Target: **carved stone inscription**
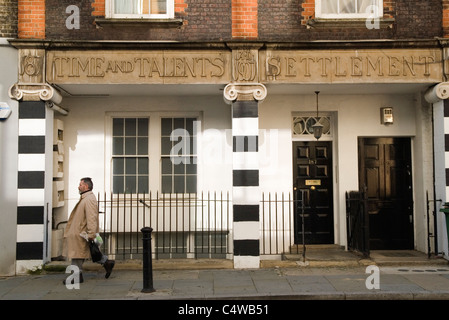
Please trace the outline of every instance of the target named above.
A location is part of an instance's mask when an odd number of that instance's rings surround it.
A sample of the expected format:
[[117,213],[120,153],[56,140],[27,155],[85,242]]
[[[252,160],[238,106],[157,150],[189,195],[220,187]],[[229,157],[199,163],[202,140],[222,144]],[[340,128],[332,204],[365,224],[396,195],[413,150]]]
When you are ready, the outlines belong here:
[[19,83],[44,83],[44,64],[45,50],[39,49],[20,49],[19,52],[19,58],[20,62],[19,67]]
[[47,81],[51,83],[157,83],[230,83],[230,52],[210,52],[206,51],[196,52],[171,52],[167,51],[149,52],[96,51],[92,52],[66,51],[68,52],[47,52]]
[[[422,49],[334,50],[259,50],[257,59],[257,50],[242,50],[222,51],[203,50],[191,51],[130,51],[47,51],[46,77],[47,83],[66,84],[153,84],[175,84],[180,83],[219,84],[257,82],[268,83],[434,83],[443,81],[441,50]],[[39,59],[40,55],[33,52],[27,52],[21,59],[20,75],[35,78],[43,75],[37,71],[42,63]]]
[[260,63],[264,66],[261,71],[261,81],[265,83],[293,83],[297,82],[328,83],[366,83],[375,82],[383,83],[406,82],[438,82],[442,81],[442,59],[440,51],[434,50],[419,50],[388,50],[326,51],[266,51],[260,53]]

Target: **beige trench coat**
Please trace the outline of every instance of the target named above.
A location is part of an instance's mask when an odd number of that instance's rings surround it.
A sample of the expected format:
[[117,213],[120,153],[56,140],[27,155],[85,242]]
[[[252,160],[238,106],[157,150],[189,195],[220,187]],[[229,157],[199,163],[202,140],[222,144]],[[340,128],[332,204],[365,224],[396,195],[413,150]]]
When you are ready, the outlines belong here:
[[95,238],[96,233],[99,232],[99,218],[97,202],[96,198],[92,191],[87,191],[81,195],[80,200],[72,211],[66,226],[64,234],[64,256],[70,259],[87,259],[91,258],[88,242],[79,234],[84,231],[87,233],[89,238]]

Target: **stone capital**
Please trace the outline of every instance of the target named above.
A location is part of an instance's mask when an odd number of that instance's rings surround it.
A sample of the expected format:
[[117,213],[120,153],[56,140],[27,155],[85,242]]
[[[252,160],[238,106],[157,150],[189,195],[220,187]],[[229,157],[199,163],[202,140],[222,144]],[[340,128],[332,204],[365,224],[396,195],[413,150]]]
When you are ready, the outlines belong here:
[[22,100],[27,101],[37,101],[41,100],[46,101],[50,101],[59,104],[62,100],[62,96],[58,91],[48,84],[43,83],[43,84],[20,83],[16,83],[9,88],[9,97],[18,101]]
[[444,100],[449,98],[449,82],[443,82],[431,87],[427,90],[425,94],[425,98],[428,103],[435,103],[441,101],[439,100]]
[[224,99],[226,103],[230,104],[233,102],[238,100],[243,101],[248,101],[255,100],[259,102],[263,102],[267,95],[267,89],[263,84],[259,83],[232,83],[227,85],[224,89]]

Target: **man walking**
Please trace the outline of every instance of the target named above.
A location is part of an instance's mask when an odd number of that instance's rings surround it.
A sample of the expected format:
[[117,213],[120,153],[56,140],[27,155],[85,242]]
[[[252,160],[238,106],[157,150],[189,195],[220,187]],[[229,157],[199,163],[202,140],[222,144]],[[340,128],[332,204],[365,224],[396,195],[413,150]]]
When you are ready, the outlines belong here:
[[[90,258],[90,253],[89,242],[79,234],[86,232],[89,241],[94,241],[96,235],[99,231],[99,215],[97,201],[95,196],[92,191],[93,185],[91,178],[81,178],[78,189],[80,194],[80,199],[72,211],[66,226],[64,234],[66,257],[71,260],[71,264],[77,267],[80,270],[79,279],[80,284],[84,281],[82,274],[82,266],[85,260]],[[107,256],[103,255],[101,260],[97,262],[102,264],[106,271],[105,278],[109,278],[115,263],[115,260],[109,260]]]

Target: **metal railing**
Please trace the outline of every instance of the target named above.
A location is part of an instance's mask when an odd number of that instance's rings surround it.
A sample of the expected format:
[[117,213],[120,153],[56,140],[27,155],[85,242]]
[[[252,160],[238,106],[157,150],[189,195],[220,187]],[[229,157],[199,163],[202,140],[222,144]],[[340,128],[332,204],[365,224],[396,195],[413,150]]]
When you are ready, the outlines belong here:
[[229,193],[208,193],[181,195],[162,194],[137,195],[121,194],[99,195],[98,200],[100,216],[100,228],[104,243],[103,252],[115,259],[141,259],[142,253],[141,228],[148,226],[153,227],[153,246],[152,250],[154,258],[226,258],[231,252],[231,238],[229,234],[231,230],[231,202],[229,198]]
[[[98,201],[100,216],[100,230],[104,241],[103,252],[114,259],[141,259],[143,254],[141,230],[144,226],[153,228],[152,252],[155,259],[183,258],[204,258],[231,259],[233,254],[232,201],[228,192],[209,192],[196,194],[176,194],[172,195],[163,193],[135,195],[125,194],[98,194]],[[295,206],[300,205],[300,201],[294,199],[290,193],[262,193],[260,209],[260,254],[267,256],[277,256],[291,252],[292,248],[298,248],[294,243],[295,218]]]
[[261,227],[261,255],[281,255],[291,253],[299,253],[299,247],[294,243],[295,239],[295,232],[300,224],[301,214],[303,208],[301,200],[294,199],[291,193],[286,194],[282,192],[281,194],[275,193],[262,193],[262,198],[260,211]]

